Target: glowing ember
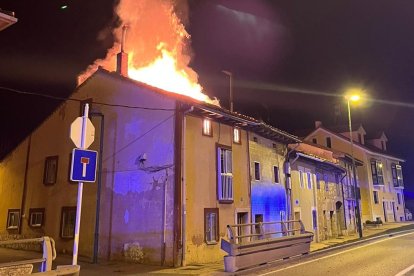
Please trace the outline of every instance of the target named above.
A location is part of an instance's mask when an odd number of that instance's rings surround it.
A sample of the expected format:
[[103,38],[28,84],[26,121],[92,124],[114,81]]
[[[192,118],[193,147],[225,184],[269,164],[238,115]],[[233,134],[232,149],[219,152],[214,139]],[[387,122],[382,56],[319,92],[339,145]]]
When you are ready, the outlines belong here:
[[168,91],[189,96],[201,101],[208,101],[209,97],[202,93],[202,87],[197,83],[191,81],[187,73],[183,70],[179,70],[177,67],[177,62],[172,55],[164,48],[162,43],[158,46],[162,55],[148,66],[141,68],[136,68],[131,64],[129,64],[128,74],[130,78],[137,80],[162,89]]

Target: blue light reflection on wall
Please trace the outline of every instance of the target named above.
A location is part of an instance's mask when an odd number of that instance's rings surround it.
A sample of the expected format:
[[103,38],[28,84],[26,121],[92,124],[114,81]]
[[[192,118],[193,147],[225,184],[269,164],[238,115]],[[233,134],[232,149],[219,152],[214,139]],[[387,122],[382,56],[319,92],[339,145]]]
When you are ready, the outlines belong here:
[[[263,215],[263,222],[271,222],[285,220],[286,218],[286,194],[284,186],[279,184],[271,183],[262,183],[256,183],[252,185],[252,194],[251,198],[252,210],[252,221],[255,222],[255,215]],[[266,232],[273,231],[273,230],[280,231],[281,229],[279,224],[276,229],[268,229],[272,226],[267,226]]]

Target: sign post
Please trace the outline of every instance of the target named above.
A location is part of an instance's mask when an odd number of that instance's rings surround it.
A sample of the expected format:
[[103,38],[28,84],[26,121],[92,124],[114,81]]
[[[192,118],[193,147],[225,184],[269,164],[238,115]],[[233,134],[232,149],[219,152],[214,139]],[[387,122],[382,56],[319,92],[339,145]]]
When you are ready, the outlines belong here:
[[[72,265],[77,265],[78,254],[79,244],[79,236],[81,213],[82,201],[83,185],[83,181],[79,181],[78,188],[77,202],[76,217],[74,237],[73,256]],[[82,150],[86,149],[92,142],[86,142],[87,141],[88,125],[91,125],[90,121],[88,117],[89,113],[89,104],[85,104],[84,113],[82,117],[81,126],[80,137],[80,145],[78,145]],[[71,129],[71,137],[76,145],[79,140],[75,140],[80,136],[73,138],[74,134],[79,133],[79,128],[76,128],[76,123],[80,121],[78,117],[72,124]],[[86,175],[86,168],[88,162],[89,164],[89,159],[83,156],[82,165],[82,175]],[[72,158],[72,168],[73,166],[73,157]],[[86,143],[90,143],[87,146]],[[96,165],[96,158],[95,163]]]

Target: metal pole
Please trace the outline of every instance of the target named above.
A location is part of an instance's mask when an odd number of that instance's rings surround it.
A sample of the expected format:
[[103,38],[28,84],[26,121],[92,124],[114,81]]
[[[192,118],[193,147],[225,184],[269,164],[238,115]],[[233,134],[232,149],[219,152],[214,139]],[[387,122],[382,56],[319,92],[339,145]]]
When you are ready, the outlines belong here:
[[100,131],[100,145],[99,154],[101,158],[99,158],[98,169],[99,170],[97,188],[97,194],[96,213],[95,228],[94,241],[93,262],[94,264],[98,263],[98,257],[99,239],[99,235],[100,213],[100,205],[102,181],[102,159],[103,154],[104,124],[105,126],[104,119],[104,115],[101,113],[96,113],[92,112],[91,115],[94,116],[98,116],[101,118]]
[[358,195],[357,190],[356,169],[355,160],[353,152],[353,136],[351,118],[350,100],[348,98],[347,100],[348,113],[349,129],[350,134],[351,150],[351,156],[353,168],[354,191],[355,203],[355,213],[357,227],[359,235],[359,239],[363,237],[361,221],[361,217],[360,213]]
[[[76,215],[75,230],[74,237],[73,256],[72,265],[77,265],[78,252],[79,238],[80,222],[81,214],[82,200],[83,186],[83,182],[79,182],[78,187],[77,204]],[[87,122],[89,111],[89,104],[85,104],[84,115],[83,114],[81,137],[81,149],[85,149],[85,144],[86,132]]]

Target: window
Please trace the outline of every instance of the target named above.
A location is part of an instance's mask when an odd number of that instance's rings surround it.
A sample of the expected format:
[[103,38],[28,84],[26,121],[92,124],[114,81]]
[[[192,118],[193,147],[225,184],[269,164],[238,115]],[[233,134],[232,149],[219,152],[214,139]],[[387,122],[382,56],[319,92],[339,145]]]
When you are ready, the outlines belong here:
[[274,182],[276,183],[280,183],[279,180],[279,168],[277,166],[273,166],[274,178]]
[[218,163],[217,161],[218,167],[218,200],[233,200],[233,185],[232,162],[232,151],[229,149],[218,147]]
[[328,192],[329,190],[329,178],[327,174],[325,174],[324,177],[325,187],[325,191]]
[[397,200],[398,204],[401,204],[401,194],[399,193],[397,193]]
[[379,203],[378,192],[379,191],[373,191],[374,203],[377,204]]
[[331,146],[331,137],[326,137],[326,146],[329,148],[331,148],[332,144]]
[[382,162],[375,160],[371,160],[371,167],[372,173],[373,185],[384,185],[383,173],[382,168],[383,167]]
[[211,120],[209,119],[204,119],[203,122],[203,129],[202,134],[206,136],[212,136],[212,127]]
[[254,174],[255,180],[260,180],[260,163],[258,162],[254,162]]
[[381,144],[382,150],[385,151],[386,150],[385,145],[385,143],[382,139]]
[[58,156],[50,156],[46,158],[45,163],[44,170],[44,174],[43,183],[46,185],[52,185],[56,183],[57,178],[58,160]]
[[392,163],[391,166],[392,175],[393,185],[395,187],[402,187],[404,186],[403,181],[402,171],[401,166],[394,163]]
[[304,188],[304,180],[303,171],[299,170],[299,174],[300,186],[302,188]]
[[316,172],[316,182],[317,188],[319,191],[321,184],[320,186],[322,179],[322,174],[318,172],[317,174]]
[[31,208],[29,211],[29,226],[32,227],[43,227],[45,209],[43,208]]
[[307,183],[308,189],[312,189],[312,176],[311,172],[307,172],[306,175],[307,173]]
[[219,227],[218,222],[219,224],[218,213],[218,208],[205,208],[204,211],[204,215],[205,219],[204,220],[205,238],[205,242],[208,244],[215,244],[219,242]]
[[9,209],[8,211],[7,222],[6,226],[8,230],[14,230],[19,228],[20,222],[20,209]]
[[76,218],[76,207],[62,207],[61,220],[61,230],[60,237],[69,239],[74,238],[74,234]]
[[358,141],[360,144],[364,144],[362,142],[362,137],[361,133],[358,133]]
[[313,229],[317,229],[317,212],[316,210],[312,210],[312,215]]
[[241,133],[240,129],[236,128],[234,128],[233,131],[233,142],[237,144],[241,144]]
[[312,141],[313,144],[317,144],[317,139],[315,138],[313,138]]

